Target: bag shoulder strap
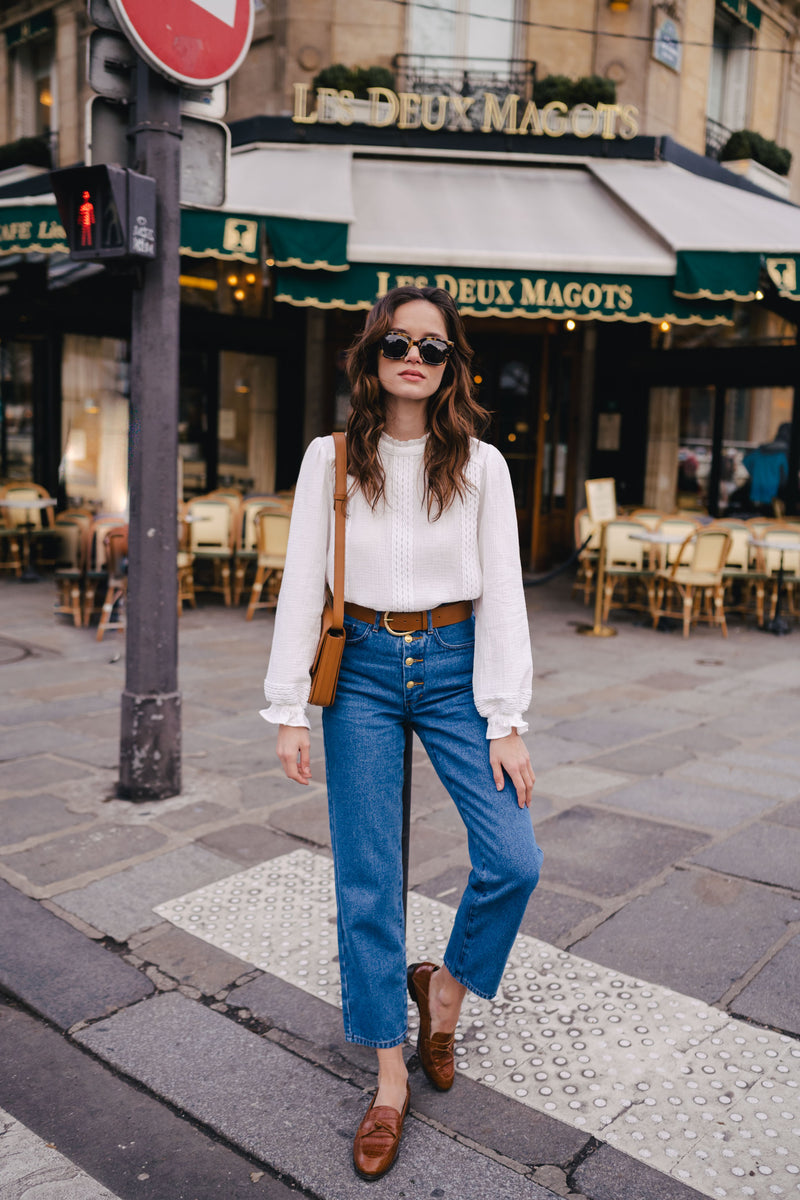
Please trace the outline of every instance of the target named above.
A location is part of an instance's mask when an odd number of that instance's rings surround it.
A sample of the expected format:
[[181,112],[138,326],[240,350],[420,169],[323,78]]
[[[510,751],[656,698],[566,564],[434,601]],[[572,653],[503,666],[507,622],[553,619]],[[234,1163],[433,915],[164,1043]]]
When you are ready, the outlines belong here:
[[333,436],[335,453],[334,509],[335,514],[334,537],[333,622],[332,628],[339,629],[343,628],[344,605],[345,535],[345,520],[347,497],[347,481],[346,440],[344,432],[335,432]]

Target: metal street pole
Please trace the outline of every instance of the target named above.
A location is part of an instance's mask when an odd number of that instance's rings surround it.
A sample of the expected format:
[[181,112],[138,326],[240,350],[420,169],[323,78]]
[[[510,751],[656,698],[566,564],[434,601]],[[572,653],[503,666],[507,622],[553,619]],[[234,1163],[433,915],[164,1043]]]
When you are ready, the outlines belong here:
[[130,513],[125,689],[122,695],[119,796],[133,800],[161,799],[181,792],[181,723],[177,673],[177,460],[179,337],[180,127],[179,86],[151,70],[140,58],[136,70],[135,122],[130,132],[134,142],[133,167],[157,181],[157,256],[141,266],[140,286],[134,291],[131,342],[131,389],[129,463]]

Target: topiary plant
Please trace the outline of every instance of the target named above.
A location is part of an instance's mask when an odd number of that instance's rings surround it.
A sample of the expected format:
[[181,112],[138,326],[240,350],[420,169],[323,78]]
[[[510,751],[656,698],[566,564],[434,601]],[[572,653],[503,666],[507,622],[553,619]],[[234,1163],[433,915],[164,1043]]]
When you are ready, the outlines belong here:
[[383,87],[393,90],[395,82],[393,74],[388,68],[377,66],[351,68],[339,63],[323,68],[313,79],[312,86],[315,90],[322,87],[352,91],[356,99],[368,99],[368,88],[373,87]]
[[391,90],[395,89],[395,79],[392,71],[385,67],[379,66],[372,66],[365,68],[357,68],[354,72],[356,81],[353,87],[355,98],[368,99],[368,89],[372,87],[381,87]]
[[344,64],[338,63],[323,68],[313,79],[312,86],[315,90],[322,87],[331,88],[340,91],[345,89],[354,90],[355,72]]
[[789,150],[753,131],[744,129],[733,133],[720,152],[720,161],[727,161],[745,159],[752,159],[781,176],[788,175],[793,157]]
[[596,106],[601,103],[612,104],[616,102],[616,86],[613,81],[597,75],[582,77],[576,80],[564,75],[550,75],[534,82],[533,98],[538,107],[542,107],[548,103],[559,100],[570,108],[582,103]]
[[600,104],[616,104],[616,85],[613,80],[597,75],[592,75],[579,78],[574,85],[572,106],[581,103],[589,104],[595,107]]

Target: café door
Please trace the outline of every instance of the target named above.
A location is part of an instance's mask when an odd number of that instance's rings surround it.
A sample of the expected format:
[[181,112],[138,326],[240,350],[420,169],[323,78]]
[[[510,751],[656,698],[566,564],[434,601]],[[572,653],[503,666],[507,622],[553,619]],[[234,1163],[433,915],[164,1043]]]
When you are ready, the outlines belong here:
[[472,335],[471,339],[475,349],[474,374],[478,387],[478,401],[491,412],[492,424],[487,436],[500,450],[507,461],[514,492],[523,565],[529,564],[532,538],[537,462],[537,438],[544,338],[540,336],[490,336]]

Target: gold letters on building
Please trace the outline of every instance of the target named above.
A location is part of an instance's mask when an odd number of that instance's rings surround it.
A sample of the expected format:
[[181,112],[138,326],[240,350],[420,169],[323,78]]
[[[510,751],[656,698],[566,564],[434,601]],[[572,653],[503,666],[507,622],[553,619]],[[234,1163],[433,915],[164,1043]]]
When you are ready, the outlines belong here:
[[499,132],[509,134],[557,137],[569,134],[582,138],[598,135],[605,140],[634,138],[639,131],[639,110],[631,104],[578,104],[570,110],[563,101],[553,101],[541,107],[514,94],[500,98],[492,92],[482,92],[483,116],[479,125],[474,124],[469,112],[476,101],[476,96],[430,95],[394,91],[381,87],[368,88],[369,101],[356,101],[352,91],[327,88],[317,88],[317,107],[309,110],[309,84],[294,83],[294,122],[304,124],[338,124],[348,126],[356,119],[357,105],[367,107],[366,123],[376,128],[385,128],[394,125],[401,129],[423,128],[433,132],[446,128],[461,131]]

